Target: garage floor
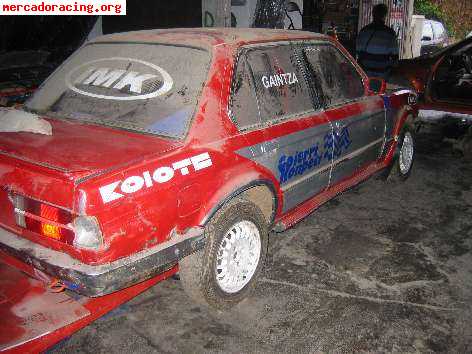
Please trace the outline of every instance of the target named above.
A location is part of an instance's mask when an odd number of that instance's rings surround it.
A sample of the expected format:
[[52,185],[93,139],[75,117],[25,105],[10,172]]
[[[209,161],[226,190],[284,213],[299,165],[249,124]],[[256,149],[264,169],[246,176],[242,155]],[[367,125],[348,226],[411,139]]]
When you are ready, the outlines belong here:
[[472,163],[465,161],[449,142],[444,142],[437,126],[426,126],[418,138],[418,153],[412,175],[405,183],[394,184],[372,179],[331,201],[295,227],[281,234],[273,234],[266,268],[254,294],[230,313],[216,313],[196,306],[186,297],[178,280],[168,279],[56,346],[51,353],[67,352],[102,353],[118,352],[135,353],[164,352],[279,352],[284,351],[307,352],[348,352],[359,351],[382,352],[472,352]]

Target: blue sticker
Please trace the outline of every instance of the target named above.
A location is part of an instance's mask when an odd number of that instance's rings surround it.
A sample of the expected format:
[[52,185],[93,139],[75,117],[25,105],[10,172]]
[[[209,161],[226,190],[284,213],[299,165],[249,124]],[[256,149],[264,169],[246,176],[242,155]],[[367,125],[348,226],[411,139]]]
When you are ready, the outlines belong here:
[[334,137],[334,157],[339,158],[344,150],[348,150],[348,149],[352,142],[350,138],[349,130],[345,127],[340,131],[335,132]]
[[328,133],[323,137],[323,149],[320,149],[318,142],[307,149],[302,151],[297,151],[293,154],[289,155],[282,155],[278,162],[278,168],[280,176],[280,182],[284,183],[296,176],[302,175],[320,165],[323,160],[331,161],[334,158],[339,158],[343,151],[347,151],[352,142],[348,128],[346,127],[334,134]]
[[288,156],[284,155],[280,157],[278,165],[278,169],[280,174],[280,179],[281,183],[283,183],[298,175],[301,175],[317,166],[321,163],[322,159],[322,155],[319,150],[319,145],[317,143],[307,149],[302,151],[298,151],[293,154]]

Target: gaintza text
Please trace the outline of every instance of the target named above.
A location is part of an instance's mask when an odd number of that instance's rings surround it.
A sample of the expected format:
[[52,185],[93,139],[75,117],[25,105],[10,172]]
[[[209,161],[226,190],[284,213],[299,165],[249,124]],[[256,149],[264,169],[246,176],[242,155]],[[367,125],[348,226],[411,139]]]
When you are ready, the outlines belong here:
[[297,151],[290,155],[282,155],[279,160],[278,164],[278,168],[280,176],[280,182],[284,183],[297,176],[302,175],[320,165],[323,161],[335,159],[340,157],[343,151],[346,151],[352,143],[348,128],[344,127],[343,129],[333,134],[327,133],[324,137],[322,143],[318,142],[302,151]]

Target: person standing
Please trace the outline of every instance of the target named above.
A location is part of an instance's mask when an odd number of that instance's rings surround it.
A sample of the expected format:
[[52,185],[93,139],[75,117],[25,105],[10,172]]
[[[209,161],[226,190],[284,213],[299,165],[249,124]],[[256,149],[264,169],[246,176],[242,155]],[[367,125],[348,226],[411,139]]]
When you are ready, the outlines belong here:
[[357,60],[360,65],[366,72],[369,77],[380,77],[387,80],[393,66],[399,59],[397,36],[394,30],[385,24],[388,11],[388,7],[384,4],[376,4],[372,10],[373,22],[361,29],[357,38],[356,47],[356,54]]

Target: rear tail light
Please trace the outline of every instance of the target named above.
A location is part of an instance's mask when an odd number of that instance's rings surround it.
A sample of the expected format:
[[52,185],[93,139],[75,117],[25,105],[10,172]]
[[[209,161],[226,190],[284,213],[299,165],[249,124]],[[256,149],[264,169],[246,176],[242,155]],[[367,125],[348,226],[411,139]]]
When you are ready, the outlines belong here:
[[102,243],[102,234],[98,222],[94,217],[86,216],[78,216],[74,218],[73,214],[68,211],[58,207],[15,194],[10,196],[14,206],[15,220],[17,225],[48,238],[53,239],[68,244],[83,248],[98,249]]
[[74,244],[75,246],[80,248],[97,249],[102,245],[102,234],[98,222],[95,217],[87,216],[80,216],[75,218],[73,224],[73,228],[75,233]]
[[47,238],[51,238],[68,244],[73,244],[74,234],[71,224],[72,220],[72,214],[65,210],[60,208],[18,195],[14,195],[12,198],[14,206],[15,218],[17,225],[39,234]]
[[[47,237],[53,238],[59,240],[61,239],[61,227],[55,224],[48,222],[41,222],[40,226],[41,230],[41,234]],[[55,222],[59,221],[59,209],[45,204],[40,204],[40,216],[47,220],[51,220],[51,221]]]

